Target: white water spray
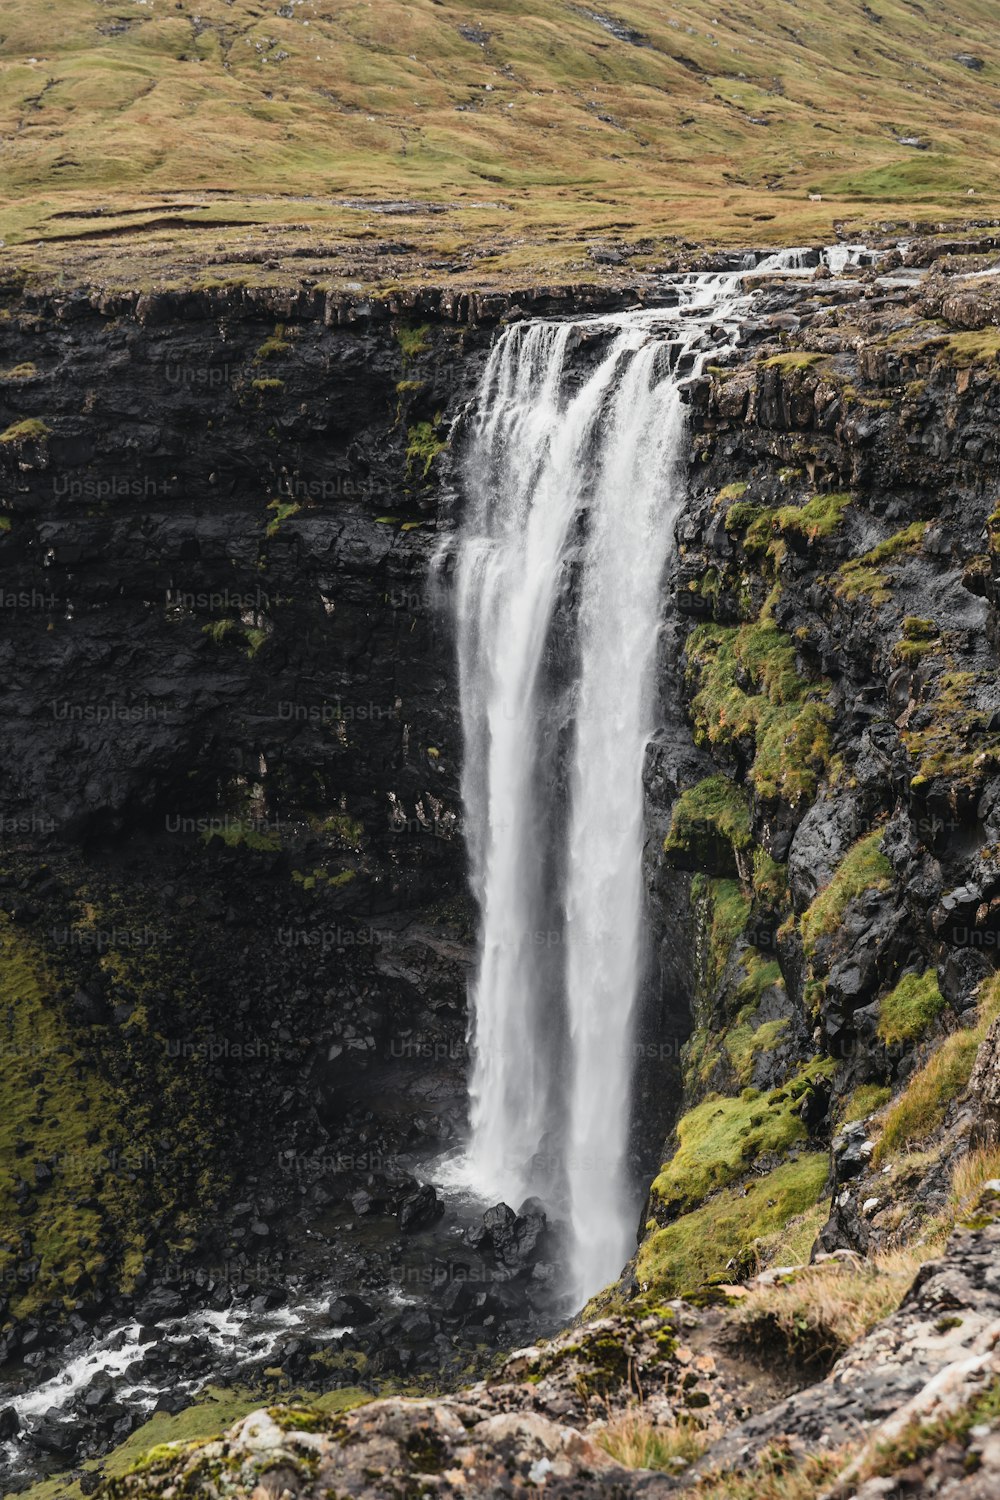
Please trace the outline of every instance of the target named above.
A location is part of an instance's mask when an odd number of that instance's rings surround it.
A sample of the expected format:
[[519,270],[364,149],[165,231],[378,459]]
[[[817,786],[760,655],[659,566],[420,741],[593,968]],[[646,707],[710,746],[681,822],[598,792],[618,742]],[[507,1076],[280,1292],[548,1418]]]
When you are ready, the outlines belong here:
[[[656,723],[655,666],[664,573],[673,545],[687,459],[682,388],[708,361],[732,347],[748,302],[738,273],[680,278],[677,307],[562,323],[516,323],[495,344],[479,389],[466,460],[467,505],[458,542],[456,611],[465,753],[463,791],[472,880],[481,915],[479,966],[471,993],[470,1178],[481,1194],[517,1205],[530,1193],[567,1205],[573,1294],[579,1301],[617,1275],[633,1243],[636,1206],[628,1167],[633,1021],[646,959],[642,876],[644,751]],[[787,250],[756,265],[757,274],[798,268],[804,252]]]

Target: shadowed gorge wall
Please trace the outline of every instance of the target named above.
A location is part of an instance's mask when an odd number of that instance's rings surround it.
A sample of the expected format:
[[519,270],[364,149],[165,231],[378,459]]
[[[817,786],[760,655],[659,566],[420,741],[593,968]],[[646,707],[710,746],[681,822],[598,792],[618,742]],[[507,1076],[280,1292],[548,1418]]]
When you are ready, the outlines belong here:
[[[5,1351],[35,1371],[97,1312],[161,1319],[184,1299],[164,1267],[237,1264],[250,1289],[325,1265],[306,1232],[312,1217],[369,1195],[397,1219],[438,1210],[414,1198],[419,1162],[460,1137],[465,1108],[465,989],[475,934],[458,823],[459,734],[451,633],[433,595],[431,558],[462,501],[449,424],[471,398],[498,319],[606,306],[585,289],[473,299],[435,292],[378,304],[300,292],[25,297],[11,287],[0,328],[0,595],[4,612],[0,1024],[18,1082],[5,1083],[1,1244]],[[939,275],[909,286],[854,274],[768,286],[744,328],[741,348],[691,389],[689,490],[664,591],[659,724],[646,756],[646,897],[659,960],[639,1040],[640,1074],[631,1151],[653,1179],[636,1258],[599,1303],[626,1321],[661,1316],[663,1299],[824,1249],[936,1244],[955,1218],[953,1175],[973,1142],[995,1140],[996,954],[1000,917],[997,816],[996,303],[987,286]],[[436,1309],[318,1377],[294,1348],[284,1376],[337,1384],[413,1374],[410,1333],[454,1382],[471,1362]],[[528,1333],[499,1300],[482,1314],[490,1350]],[[480,1293],[446,1288],[454,1307]]]

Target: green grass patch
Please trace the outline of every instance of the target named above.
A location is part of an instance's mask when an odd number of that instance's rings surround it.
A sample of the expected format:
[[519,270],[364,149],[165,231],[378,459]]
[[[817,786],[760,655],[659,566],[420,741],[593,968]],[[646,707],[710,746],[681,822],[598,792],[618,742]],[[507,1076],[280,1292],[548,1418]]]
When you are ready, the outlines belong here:
[[256,656],[267,640],[269,636],[268,630],[262,627],[244,627],[243,634],[246,645],[246,653],[251,659]]
[[285,331],[283,325],[278,325],[273,335],[262,343],[257,350],[254,357],[256,363],[265,362],[269,360],[282,357],[290,353],[293,345],[284,336]]
[[736,628],[703,623],[692,633],[687,646],[687,677],[695,690],[691,706],[696,742],[705,747],[751,746],[753,752],[749,778],[759,796],[769,801],[781,798],[795,806],[812,799],[830,757],[830,711],[825,701],[828,683],[808,683],[797,673],[795,649],[789,637],[767,616],[766,608],[757,622]]
[[736,1181],[764,1152],[786,1152],[795,1143],[805,1139],[807,1131],[800,1115],[802,1099],[820,1077],[832,1070],[832,1062],[811,1063],[788,1084],[767,1094],[746,1087],[738,1097],[711,1096],[683,1115],[676,1128],[678,1146],[671,1160],[665,1164],[652,1185],[651,1196],[660,1213],[675,1216],[693,1208],[711,1193]]
[[921,1038],[945,1008],[946,1003],[940,991],[935,970],[929,970],[920,975],[913,974],[905,975],[895,987],[881,1002],[878,1023],[878,1035],[888,1046]]
[[407,474],[423,480],[427,478],[434,460],[448,445],[446,440],[439,438],[436,424],[429,421],[422,421],[408,428],[408,443],[406,453]]
[[775,369],[783,371],[800,371],[814,368],[828,360],[829,356],[819,352],[795,350],[779,353],[769,357],[762,362],[762,367],[766,369]]
[[266,534],[269,538],[277,535],[283,522],[292,518],[301,512],[301,506],[298,502],[275,499],[270,501],[267,508],[274,513],[266,528]]
[[402,353],[404,362],[412,361],[429,348],[430,327],[427,323],[418,325],[414,324],[398,324],[394,330],[396,339]]
[[806,955],[811,955],[821,937],[833,933],[839,925],[849,902],[869,890],[884,891],[891,885],[892,866],[880,849],[884,830],[878,829],[857,841],[846,854],[829,882],[817,895],[802,915],[800,928]]
[[[748,552],[765,552],[777,563],[783,558],[785,539],[790,538],[809,543],[831,535],[842,523],[845,510],[853,501],[849,493],[830,493],[815,496],[802,506],[788,505],[764,511],[751,521],[744,537],[744,546]],[[737,529],[730,526],[727,516],[727,529]]]
[[711,879],[701,873],[692,880],[691,895],[692,902],[700,911],[705,922],[707,943],[704,966],[705,980],[708,990],[714,989],[722,977],[733,944],[742,933],[749,918],[751,903],[738,881],[727,879]]
[[202,841],[207,843],[214,837],[220,837],[228,848],[244,848],[259,852],[275,852],[281,849],[280,835],[276,832],[270,832],[258,827],[252,822],[241,823],[237,820],[229,820],[223,827],[206,829],[201,835]]
[[[217,1438],[232,1425],[257,1409],[270,1409],[278,1422],[293,1430],[326,1425],[327,1417],[352,1409],[372,1399],[371,1394],[358,1387],[341,1387],[318,1398],[308,1394],[286,1398],[303,1405],[269,1407],[265,1395],[245,1388],[209,1386],[200,1392],[193,1404],[177,1414],[156,1413],[102,1460],[89,1460],[81,1466],[86,1474],[98,1469],[109,1479],[120,1479],[174,1461],[185,1446]],[[66,1475],[45,1480],[22,1492],[22,1500],[85,1500],[79,1482]],[[310,1419],[308,1424],[296,1424],[300,1412]]]
[[330,834],[353,848],[359,846],[364,831],[363,824],[358,820],[350,817],[345,811],[328,816],[316,825],[317,831]]
[[[482,7],[403,0],[311,13],[308,30],[297,7],[260,8],[244,0],[202,0],[196,20],[174,7],[130,7],[131,26],[98,31],[92,0],[67,0],[50,14],[12,0],[5,9],[0,131],[8,144],[0,220],[6,284],[38,269],[49,281],[121,286],[298,286],[305,270],[320,289],[404,290],[418,283],[462,287],[564,285],[592,278],[617,286],[695,244],[829,243],[839,220],[856,234],[889,218],[955,223],[970,213],[988,223],[1000,205],[1000,168],[986,148],[1000,102],[1000,44],[983,0],[961,0],[945,13],[892,5],[880,11],[875,49],[869,15],[820,0],[797,15],[793,40],[782,0],[764,0],[751,17],[690,0],[681,20],[638,0],[620,0],[614,16],[649,40],[640,48],[608,32],[607,17],[554,0],[491,7],[486,47],[462,34],[461,23],[483,24]],[[645,245],[626,267],[594,266],[586,247],[601,237]],[[988,63],[973,84],[953,55],[957,36]],[[892,139],[887,120],[934,145],[918,153]],[[775,357],[792,369],[817,355],[787,349]]]
[[230,617],[224,617],[210,622],[202,626],[202,633],[209,637],[215,645],[221,645],[235,628],[235,621]]
[[847,1098],[839,1119],[841,1125],[858,1122],[874,1114],[890,1101],[892,1091],[888,1086],[868,1084],[856,1087]]
[[736,873],[736,855],[751,845],[749,809],[745,793],[724,775],[717,774],[682,792],[674,804],[670,829],[662,847],[672,862],[680,867],[730,875]]
[[786,1163],[762,1177],[752,1179],[742,1188],[727,1188],[694,1211],[647,1235],[638,1252],[636,1274],[643,1291],[667,1298],[693,1292],[705,1284],[726,1277],[738,1278],[752,1273],[787,1232],[790,1221],[816,1207],[830,1171],[826,1152],[811,1152]]
[[728,507],[724,522],[726,531],[734,534],[746,530],[767,508],[758,502],[739,499]]
[[752,876],[754,893],[768,906],[775,910],[785,905],[788,898],[788,878],[787,865],[774,860],[763,848],[755,848],[753,855]]
[[51,431],[47,424],[39,419],[29,418],[8,426],[0,435],[0,444],[15,444],[41,441],[50,435]]
[[[0,1006],[5,1017],[3,1078],[0,1082],[0,1155],[5,1167],[0,1184],[0,1276],[13,1313],[24,1317],[44,1303],[72,1303],[101,1276],[117,1271],[108,1258],[112,1241],[121,1259],[120,1280],[137,1256],[142,1226],[140,1207],[150,1182],[140,1134],[127,1135],[118,1125],[122,1101],[116,1089],[94,1070],[81,1064],[81,1041],[64,1017],[56,998],[60,986],[40,953],[8,917],[0,915]],[[51,1178],[31,1191],[32,1213],[26,1220],[14,1195],[19,1177],[34,1185],[34,1161],[51,1165]],[[19,1229],[27,1221],[31,1229],[31,1256],[18,1253]],[[37,1260],[37,1271],[22,1279],[21,1260]]]
[[1000,359],[1000,327],[987,327],[982,329],[952,334],[947,338],[943,351],[957,367],[962,368],[984,365],[995,365]]
[[893,655],[906,664],[914,665],[925,655],[941,647],[941,637],[937,626],[933,620],[908,615],[902,622],[901,637],[893,647]]
[[747,1022],[733,1027],[726,1033],[724,1044],[741,1085],[746,1085],[751,1077],[755,1060],[760,1053],[774,1050],[788,1026],[788,1019],[776,1019],[762,1024],[755,1029]]
[[910,1146],[923,1141],[943,1123],[949,1106],[967,1085],[977,1053],[993,1020],[1000,1011],[1000,984],[994,979],[984,989],[976,1025],[953,1032],[945,1038],[922,1066],[910,1078],[902,1093],[889,1108],[873,1156],[873,1164],[878,1165]]
[[835,593],[852,601],[868,594],[875,604],[886,602],[891,598],[890,578],[882,569],[883,565],[920,548],[928,522],[917,521],[881,542],[860,557],[844,563],[836,574]]

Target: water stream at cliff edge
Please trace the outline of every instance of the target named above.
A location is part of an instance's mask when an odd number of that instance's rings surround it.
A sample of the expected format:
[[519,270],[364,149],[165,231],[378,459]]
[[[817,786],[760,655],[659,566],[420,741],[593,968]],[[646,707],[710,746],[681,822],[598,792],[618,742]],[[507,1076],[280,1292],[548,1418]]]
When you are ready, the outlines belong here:
[[[457,541],[455,605],[464,742],[463,793],[472,884],[481,914],[478,966],[470,996],[470,1141],[463,1171],[482,1196],[518,1207],[527,1196],[539,1197],[569,1221],[570,1292],[578,1304],[616,1276],[633,1248],[638,1205],[627,1165],[634,1016],[647,957],[642,879],[644,751],[655,724],[654,672],[665,570],[671,554],[688,458],[683,387],[735,343],[750,300],[739,273],[692,275],[679,281],[677,306],[565,322],[525,321],[507,328],[495,345],[479,385],[465,457],[466,507]],[[799,269],[804,253],[790,249],[755,265],[756,274]],[[839,246],[827,261],[840,271],[852,253]]]

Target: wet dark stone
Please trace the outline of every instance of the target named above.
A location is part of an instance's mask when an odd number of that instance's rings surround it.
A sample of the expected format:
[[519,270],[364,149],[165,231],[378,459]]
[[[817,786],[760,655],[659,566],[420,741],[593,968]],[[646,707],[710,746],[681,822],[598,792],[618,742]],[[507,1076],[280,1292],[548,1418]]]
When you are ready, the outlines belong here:
[[345,1326],[368,1325],[378,1316],[372,1306],[361,1298],[352,1294],[346,1294],[331,1301],[327,1310],[329,1321],[336,1327]]
[[425,1184],[402,1201],[399,1211],[399,1226],[402,1233],[411,1233],[427,1227],[435,1222],[444,1213],[444,1207],[432,1185]]

